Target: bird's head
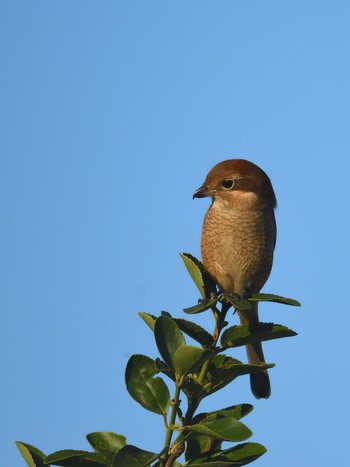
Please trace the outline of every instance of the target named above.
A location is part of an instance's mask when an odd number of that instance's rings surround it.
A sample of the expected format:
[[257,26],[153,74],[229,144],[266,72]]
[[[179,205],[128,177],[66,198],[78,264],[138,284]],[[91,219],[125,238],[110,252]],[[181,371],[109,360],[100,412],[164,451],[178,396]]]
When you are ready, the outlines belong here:
[[217,199],[229,204],[245,200],[249,202],[261,202],[268,208],[276,208],[276,199],[270,179],[263,170],[253,163],[243,159],[231,159],[219,163],[210,170],[203,185],[194,193],[193,198],[199,198],[211,196],[214,202]]

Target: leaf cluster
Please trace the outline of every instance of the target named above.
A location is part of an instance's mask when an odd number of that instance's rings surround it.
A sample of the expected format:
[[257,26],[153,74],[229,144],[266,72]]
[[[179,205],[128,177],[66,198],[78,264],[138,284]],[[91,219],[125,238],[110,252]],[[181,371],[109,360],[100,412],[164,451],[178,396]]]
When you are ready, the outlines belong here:
[[[150,452],[127,443],[124,436],[109,432],[91,433],[86,437],[94,451],[62,450],[46,456],[36,448],[26,443],[17,442],[17,446],[29,466],[43,467],[48,465],[100,467],[177,466],[188,465],[211,467],[243,466],[252,462],[266,452],[266,448],[260,444],[247,441],[253,433],[241,420],[254,409],[251,404],[239,404],[214,411],[196,413],[202,400],[223,388],[240,376],[271,368],[273,364],[252,365],[244,363],[227,354],[230,349],[248,344],[296,335],[295,332],[280,324],[262,323],[228,326],[226,319],[227,310],[231,307],[241,310],[249,309],[254,301],[269,301],[296,306],[300,305],[297,301],[270,294],[255,294],[249,298],[231,296],[219,292],[214,281],[206,271],[200,261],[185,252],[181,256],[190,275],[199,289],[201,296],[199,303],[183,311],[190,315],[211,310],[214,320],[214,331],[210,333],[199,325],[186,319],[172,317],[169,313],[163,312],[158,317],[141,311],[140,316],[152,332],[159,354],[155,359],[139,354],[132,355],[127,364],[125,375],[126,386],[130,396],[144,408],[162,417],[165,428],[164,442],[158,452]],[[177,461],[184,453],[184,464]],[[187,343],[189,337],[195,345]],[[240,443],[232,445],[226,443]]]

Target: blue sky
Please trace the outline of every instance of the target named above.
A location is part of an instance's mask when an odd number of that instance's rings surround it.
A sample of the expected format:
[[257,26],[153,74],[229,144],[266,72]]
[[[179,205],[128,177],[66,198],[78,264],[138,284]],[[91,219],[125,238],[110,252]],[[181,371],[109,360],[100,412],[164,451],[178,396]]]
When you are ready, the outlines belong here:
[[[255,433],[252,440],[265,444],[269,452],[255,464],[262,466],[340,466],[348,463],[348,390],[349,314],[346,310],[349,270],[350,76],[349,1],[275,1],[239,0],[170,2],[155,0],[104,1],[3,0],[0,6],[1,110],[0,120],[1,310],[1,465],[15,467],[25,465],[14,445],[16,439],[35,445],[46,453],[65,448],[87,449],[85,434],[95,431],[113,431],[127,436],[129,443],[155,451],[163,444],[163,427],[161,418],[140,408],[127,394],[124,383],[124,367],[133,352],[157,357],[152,335],[136,313],[142,311],[157,314],[163,309],[183,318],[182,309],[197,302],[198,294],[178,255],[185,250],[199,257],[201,225],[209,200],[191,200],[210,168],[221,160],[238,157],[254,161],[270,175],[278,198],[278,237],[273,271],[264,291],[298,298],[304,304],[300,310],[267,303],[260,308],[261,320],[286,324],[299,333],[298,337],[265,343],[266,360],[278,364],[271,372],[272,396],[268,401],[255,401],[249,390],[248,378],[242,378],[202,408],[213,409],[242,402],[254,403],[255,411],[245,420]],[[213,325],[209,315],[200,315],[196,321],[209,329]]]

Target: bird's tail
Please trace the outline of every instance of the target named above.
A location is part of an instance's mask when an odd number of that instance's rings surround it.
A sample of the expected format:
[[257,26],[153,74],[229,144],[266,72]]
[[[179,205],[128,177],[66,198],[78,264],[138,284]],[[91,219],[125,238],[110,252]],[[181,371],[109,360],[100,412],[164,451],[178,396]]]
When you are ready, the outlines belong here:
[[[250,375],[250,379],[251,389],[254,396],[259,399],[262,398],[269,398],[271,391],[269,376],[267,370],[261,370]],[[246,350],[249,364],[259,365],[265,362],[262,346],[260,342],[255,343],[247,345]],[[253,309],[243,315],[240,313],[241,324],[259,322],[258,313],[258,307],[257,303],[252,303]]]
[[[267,370],[263,370],[250,374],[250,380],[251,388],[253,395],[257,398],[269,398],[271,391],[269,376]],[[259,364],[265,363],[264,356],[261,343],[254,343],[246,346],[247,355],[249,364],[261,365]]]

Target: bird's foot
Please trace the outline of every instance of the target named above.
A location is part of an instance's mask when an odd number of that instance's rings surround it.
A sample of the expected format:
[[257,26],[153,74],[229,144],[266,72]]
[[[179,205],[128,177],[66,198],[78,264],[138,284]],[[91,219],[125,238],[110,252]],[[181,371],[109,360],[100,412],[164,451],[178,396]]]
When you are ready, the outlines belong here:
[[252,294],[250,290],[246,290],[241,293],[231,293],[229,294],[229,298],[234,299],[244,300],[245,299],[251,298]]
[[202,297],[198,299],[198,305],[202,305],[211,300],[218,299],[218,296],[221,294],[215,293],[211,293],[209,298],[207,297]]
[[241,293],[220,293],[221,297],[221,301],[226,302],[231,302],[232,304],[232,300],[244,300],[250,298],[252,295],[250,291],[245,291]]

